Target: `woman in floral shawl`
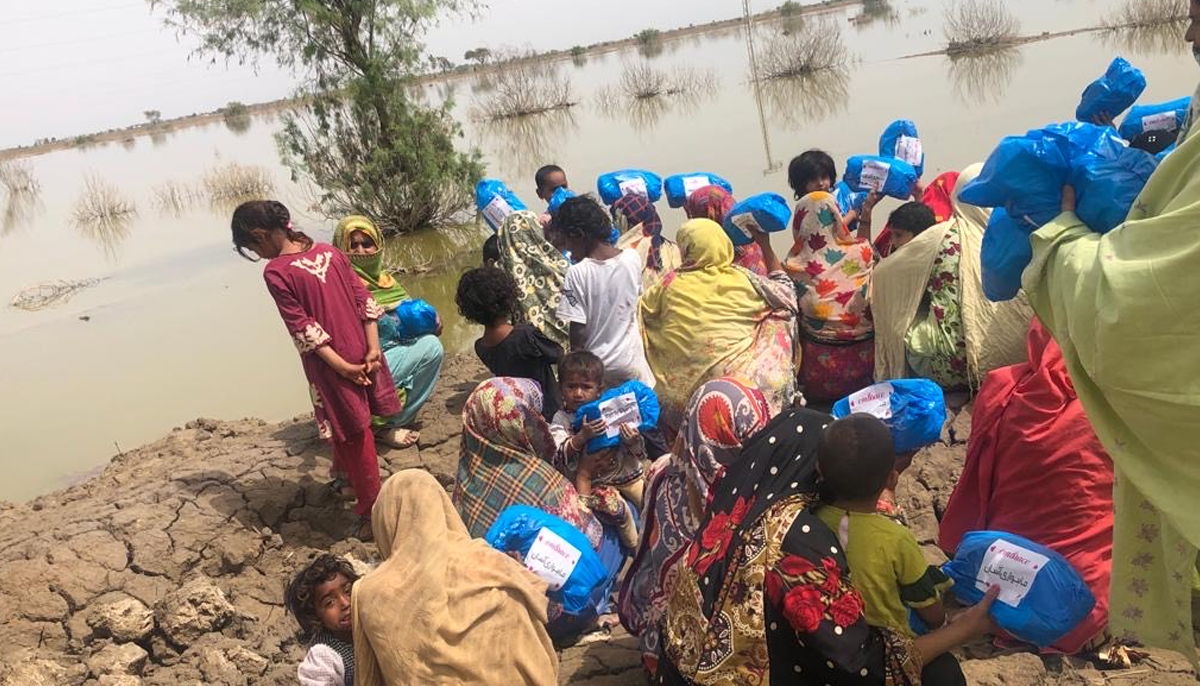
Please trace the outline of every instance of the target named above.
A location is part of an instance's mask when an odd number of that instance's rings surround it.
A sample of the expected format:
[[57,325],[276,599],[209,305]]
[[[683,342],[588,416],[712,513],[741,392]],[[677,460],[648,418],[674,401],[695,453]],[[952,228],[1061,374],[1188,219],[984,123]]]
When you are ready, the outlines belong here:
[[871,384],[874,373],[874,329],[867,298],[876,256],[870,241],[849,231],[833,195],[822,190],[803,195],[798,202],[793,221],[794,244],[785,261],[785,267],[800,289],[802,355],[800,381],[805,397],[810,400],[832,402]]
[[508,215],[497,234],[500,246],[500,267],[512,275],[518,286],[520,308],[525,320],[532,324],[553,340],[564,346],[569,344],[568,327],[556,314],[568,264],[566,258],[546,240],[538,215],[528,211],[517,211]]
[[833,420],[827,415],[805,409],[785,411],[744,444],[742,457],[714,488],[706,517],[688,552],[671,594],[662,627],[663,645],[657,683],[675,685],[853,684],[899,686],[967,684],[960,668],[948,651],[992,630],[988,612],[996,591],[947,626],[915,639],[868,626],[863,616],[863,601],[850,584],[845,557],[837,538],[809,508],[816,500],[816,450],[823,428]]
[[707,506],[710,490],[741,457],[743,443],[765,426],[772,416],[767,401],[759,390],[730,376],[704,383],[691,398],[685,423],[676,444],[676,453],[662,456],[653,464],[646,477],[648,488],[643,520],[641,544],[622,584],[619,611],[623,626],[638,638],[644,664],[650,673],[656,672],[659,649],[659,624],[688,544],[694,536]]
[[[691,193],[685,202],[684,209],[688,218],[693,219],[707,218],[721,225],[726,216],[736,204],[736,199],[722,187],[717,185],[709,185],[700,188]],[[768,272],[761,248],[755,242],[744,246],[734,246],[735,256],[734,265],[742,267],[760,276],[767,276]]]
[[655,285],[668,273],[680,265],[681,257],[678,245],[662,236],[662,222],[652,202],[646,196],[638,194],[628,194],[622,196],[612,204],[610,211],[620,236],[616,244],[619,249],[635,249],[642,258],[643,267],[642,278],[644,291]]

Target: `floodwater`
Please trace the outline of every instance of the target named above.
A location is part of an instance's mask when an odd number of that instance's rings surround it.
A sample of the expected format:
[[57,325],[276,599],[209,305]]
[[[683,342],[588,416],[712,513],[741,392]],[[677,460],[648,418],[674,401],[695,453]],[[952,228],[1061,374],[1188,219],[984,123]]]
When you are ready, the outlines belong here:
[[[118,452],[148,442],[195,417],[283,419],[309,410],[308,395],[296,355],[261,281],[261,266],[245,262],[230,249],[227,208],[200,204],[178,212],[156,208],[153,189],[164,182],[199,183],[212,168],[232,162],[265,167],[275,179],[275,195],[293,209],[300,227],[327,241],[332,224],[308,211],[313,197],[280,165],[273,140],[280,121],[267,115],[242,126],[215,124],[117,143],[28,158],[42,189],[35,203],[0,208],[0,294],[4,301],[28,286],[59,279],[101,279],[66,302],[35,313],[0,306],[0,379],[5,396],[0,421],[6,479],[0,482],[0,499],[25,500],[97,468]],[[469,142],[483,150],[490,175],[502,178],[532,206],[532,172],[550,161],[565,166],[576,189],[590,189],[598,173],[641,166],[666,174],[701,170],[719,173],[732,182],[739,196],[770,190],[786,195],[786,161],[806,148],[822,147],[838,158],[874,151],[879,132],[896,117],[917,121],[927,153],[927,176],[982,160],[1002,136],[1072,118],[1080,91],[1119,53],[1144,70],[1150,83],[1142,101],[1155,102],[1191,94],[1200,75],[1181,38],[1074,34],[979,58],[903,57],[940,48],[943,5],[937,0],[910,0],[869,21],[850,23],[858,8],[831,13],[855,59],[842,75],[752,86],[745,32],[739,29],[669,41],[649,60],[655,67],[713,70],[721,86],[709,95],[630,104],[597,98],[598,89],[618,82],[623,65],[646,59],[633,48],[561,63],[581,104],[569,110],[498,125],[474,125],[467,115],[476,99],[487,95],[486,85],[471,76],[426,86],[429,101],[453,96]],[[401,281],[415,295],[431,301],[447,320],[445,343],[449,351],[467,351],[478,330],[458,317],[452,298],[459,273],[478,262],[483,232],[466,230],[449,237],[422,235],[397,239],[396,248],[437,269]],[[1026,36],[1096,25],[1116,0],[1008,0]],[[135,218],[100,229],[76,226],[70,216],[89,174],[110,181],[137,206]],[[755,46],[761,51],[779,24],[759,24]],[[684,216],[663,203],[660,210],[670,233]],[[786,250],[786,237],[776,236],[776,249]]]

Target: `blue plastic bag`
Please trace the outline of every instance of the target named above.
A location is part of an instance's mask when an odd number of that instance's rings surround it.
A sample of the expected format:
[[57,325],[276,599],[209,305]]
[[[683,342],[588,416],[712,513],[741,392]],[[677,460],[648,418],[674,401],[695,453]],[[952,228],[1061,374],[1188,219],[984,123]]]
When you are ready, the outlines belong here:
[[1178,99],[1162,103],[1133,106],[1121,124],[1119,130],[1120,135],[1128,141],[1132,141],[1140,135],[1148,131],[1176,131],[1182,128],[1187,112],[1190,107],[1191,97],[1186,96]]
[[911,197],[914,184],[920,176],[912,166],[903,160],[875,156],[862,155],[851,157],[848,161],[843,179],[853,190],[866,191],[876,189],[883,194],[903,201]]
[[527,209],[523,202],[508,188],[504,182],[497,179],[483,179],[477,183],[475,190],[476,206],[493,231],[498,231],[507,216],[513,212]]
[[771,233],[786,230],[790,224],[792,213],[786,199],[776,193],[762,193],[742,200],[731,209],[723,220],[723,228],[735,246],[744,246],[753,242],[755,233]]
[[438,326],[439,316],[435,308],[425,300],[419,299],[409,299],[399,303],[393,312],[399,321],[399,338],[406,341],[415,339],[425,335],[436,333]]
[[607,421],[608,429],[605,433],[590,440],[587,445],[588,454],[618,446],[620,442],[619,431],[620,424],[637,422],[639,431],[647,431],[657,427],[660,410],[659,401],[654,391],[639,381],[628,381],[621,385],[603,392],[599,399],[579,407],[573,422],[573,431],[578,432],[585,421],[590,422],[602,417]]
[[852,210],[857,211],[861,211],[864,202],[869,194],[867,191],[855,191],[844,181],[839,181],[833,188],[832,193],[843,215]]
[[565,201],[578,196],[568,188],[564,187],[559,187],[553,193],[548,203],[547,213],[552,216],[556,214],[558,210]]
[[564,612],[575,615],[585,614],[602,605],[611,589],[613,581],[585,535],[564,520],[531,506],[518,504],[505,508],[487,532],[485,539],[491,547],[502,552],[515,552],[520,554],[527,568],[549,583],[547,595],[552,600],[562,604]]
[[840,400],[833,406],[832,415],[839,420],[853,413],[872,414],[882,419],[890,430],[896,453],[904,453],[917,450],[940,440],[943,426],[947,417],[943,390],[933,381],[926,379],[896,379],[872,385]]
[[1134,104],[1146,88],[1146,80],[1144,74],[1123,58],[1117,57],[1112,62],[1103,76],[1090,84],[1084,91],[1076,111],[1076,119],[1081,122],[1091,122],[1102,113],[1114,119]]
[[1022,274],[1032,259],[1032,249],[1029,236],[1031,231],[1022,227],[1011,219],[1003,208],[995,208],[983,236],[981,248],[981,258],[982,284],[985,296],[993,302],[1001,302],[1013,299],[1020,290]]
[[649,171],[633,169],[627,169],[601,175],[597,180],[597,188],[600,196],[605,205],[611,205],[623,195],[632,194],[639,194],[647,196],[651,202],[656,202],[661,198],[663,183],[659,176]]
[[996,585],[1001,586],[1001,593],[989,612],[1002,628],[1023,641],[1045,649],[1069,633],[1093,610],[1095,598],[1078,573],[1065,558],[1054,551],[1017,535],[993,531],[975,531],[964,536],[953,559],[941,568],[954,582],[954,593],[963,604],[974,605],[981,601],[989,587]]
[[899,120],[892,122],[884,131],[879,142],[879,157],[893,158],[905,161],[913,167],[919,177],[923,175],[925,158],[921,141],[915,123],[909,120]]
[[1099,233],[1106,233],[1124,222],[1133,204],[1148,180],[1157,168],[1159,160],[1148,152],[1128,147],[1118,157],[1107,159],[1090,154],[1081,156],[1074,161],[1071,176],[1071,183],[1077,191],[1076,215],[1092,230]]
[[669,207],[674,208],[682,208],[692,193],[700,188],[711,185],[719,186],[728,192],[733,194],[733,186],[724,178],[708,172],[696,172],[688,174],[676,174],[665,179],[664,185]]

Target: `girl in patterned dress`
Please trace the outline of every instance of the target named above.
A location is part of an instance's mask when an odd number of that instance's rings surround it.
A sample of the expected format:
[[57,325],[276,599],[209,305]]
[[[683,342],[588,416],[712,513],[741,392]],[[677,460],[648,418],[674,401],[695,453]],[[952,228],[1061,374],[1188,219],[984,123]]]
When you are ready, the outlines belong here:
[[236,208],[231,222],[234,248],[249,260],[268,259],[263,277],[299,353],[308,382],[320,437],[332,441],[334,471],[346,473],[357,498],[358,523],[350,535],[371,540],[370,513],[380,488],[377,455],[370,427],[372,415],[383,417],[398,414],[401,409],[380,344],[376,321],[383,311],[363,285],[345,255],[331,245],[317,243],[294,228],[287,207],[276,201],[251,201]]

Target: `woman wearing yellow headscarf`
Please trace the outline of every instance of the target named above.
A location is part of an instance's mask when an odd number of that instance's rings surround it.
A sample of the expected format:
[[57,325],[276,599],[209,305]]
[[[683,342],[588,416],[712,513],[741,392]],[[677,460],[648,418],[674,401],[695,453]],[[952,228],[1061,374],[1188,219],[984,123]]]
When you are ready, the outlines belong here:
[[333,244],[348,256],[355,271],[377,302],[388,313],[379,319],[379,332],[381,347],[403,408],[400,414],[387,419],[376,418],[373,422],[377,439],[393,447],[405,448],[417,443],[420,433],[408,428],[415,420],[418,412],[432,394],[442,365],[444,350],[438,335],[428,334],[412,339],[404,337],[394,312],[400,303],[411,298],[405,290],[383,266],[383,237],[376,225],[368,217],[353,215],[343,219],[336,227]]
[[[1033,257],[1022,283],[1038,316],[1059,343],[1072,381],[1088,417],[1112,459],[1116,474],[1114,493],[1115,520],[1110,615],[1112,634],[1148,645],[1173,649],[1196,661],[1192,621],[1192,584],[1200,541],[1200,509],[1195,506],[1200,490],[1200,300],[1200,282],[1195,272],[1200,253],[1200,136],[1190,135],[1161,165],[1145,186],[1124,224],[1104,235],[1092,232],[1074,213],[1074,190],[1064,190],[1064,213],[1032,235]],[[1200,18],[1200,3],[1192,2],[1194,14]]]
[[977,389],[987,371],[1025,361],[1025,336],[1033,313],[1024,294],[1005,303],[992,303],[983,295],[980,259],[983,234],[991,211],[961,202],[957,193],[980,174],[982,164],[969,166],[958,177],[950,195],[952,214],[949,220],[929,228],[876,265],[870,287],[870,299],[875,327],[875,377],[878,381],[916,376],[932,379],[948,391]]
[[354,585],[351,601],[356,686],[473,684],[480,686],[507,686],[514,684],[557,686],[557,656],[544,625],[547,619],[546,584],[519,562],[492,548],[484,540],[471,538],[444,488],[424,470],[403,470],[386,481],[372,512],[373,531],[384,562]]
[[726,376],[744,379],[764,393],[773,415],[791,402],[795,385],[792,362],[793,326],[797,310],[795,289],[770,245],[768,234],[755,234],[755,242],[762,248],[770,277],[763,278],[733,264],[734,246],[719,224],[707,219],[693,219],[683,224],[677,236],[683,264],[642,296],[640,303],[641,326],[647,359],[655,376],[661,409],[660,425],[671,435],[678,431],[691,395],[706,381]]

